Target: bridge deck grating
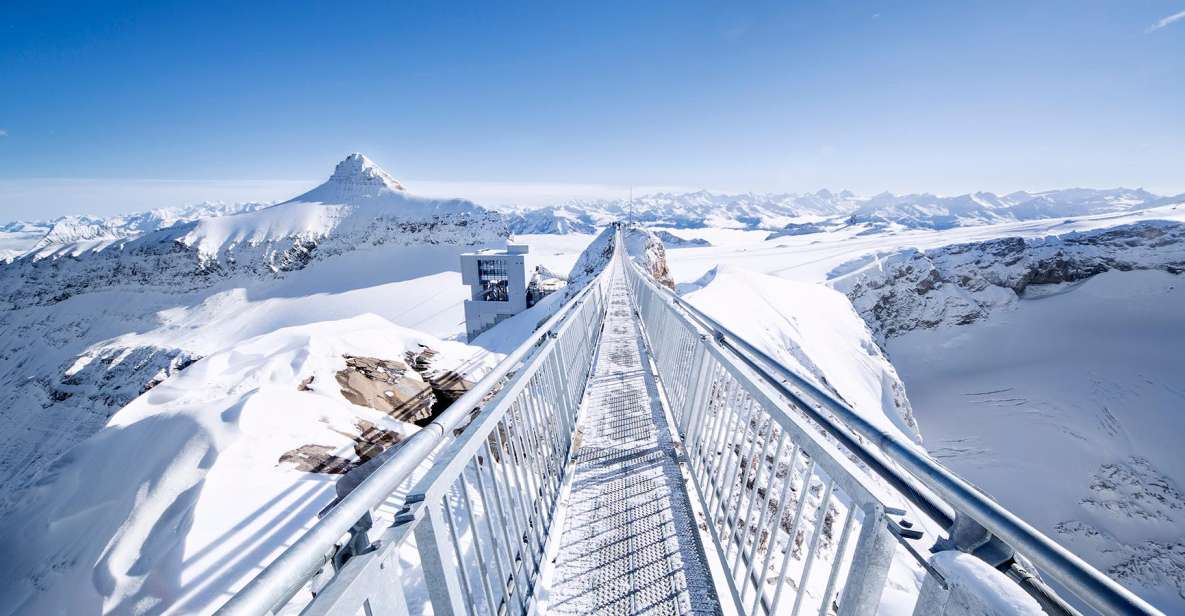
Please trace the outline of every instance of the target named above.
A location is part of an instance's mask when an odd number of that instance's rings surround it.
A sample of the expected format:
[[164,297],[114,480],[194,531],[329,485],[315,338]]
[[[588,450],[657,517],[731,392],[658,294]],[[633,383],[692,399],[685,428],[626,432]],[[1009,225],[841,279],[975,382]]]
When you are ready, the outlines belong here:
[[648,363],[644,365],[641,333],[631,310],[624,282],[619,278],[611,284],[609,310],[581,421],[581,446],[575,455],[572,485],[551,584],[548,613],[585,615],[592,614],[718,614],[719,608],[674,451],[674,446]]

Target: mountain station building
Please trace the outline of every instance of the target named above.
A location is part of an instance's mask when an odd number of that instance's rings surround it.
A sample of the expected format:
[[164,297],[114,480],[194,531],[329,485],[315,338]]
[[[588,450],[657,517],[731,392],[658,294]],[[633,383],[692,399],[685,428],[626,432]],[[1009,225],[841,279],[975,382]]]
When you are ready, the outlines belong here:
[[490,249],[461,254],[462,283],[470,286],[472,297],[464,302],[467,337],[469,342],[494,325],[528,308],[528,253],[528,245],[508,243],[504,250]]

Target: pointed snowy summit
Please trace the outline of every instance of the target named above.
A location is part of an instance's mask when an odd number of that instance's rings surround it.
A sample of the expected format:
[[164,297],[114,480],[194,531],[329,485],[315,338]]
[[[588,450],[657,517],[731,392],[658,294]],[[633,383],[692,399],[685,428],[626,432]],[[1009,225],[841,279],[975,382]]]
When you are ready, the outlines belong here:
[[334,172],[327,181],[312,190],[293,199],[289,202],[312,202],[345,204],[394,196],[406,196],[405,188],[387,172],[363,154],[354,152],[336,165]]
[[371,187],[380,190],[387,189],[395,191],[404,191],[404,187],[388,173],[367,157],[360,153],[352,153],[335,166],[335,171],[327,182],[348,186]]

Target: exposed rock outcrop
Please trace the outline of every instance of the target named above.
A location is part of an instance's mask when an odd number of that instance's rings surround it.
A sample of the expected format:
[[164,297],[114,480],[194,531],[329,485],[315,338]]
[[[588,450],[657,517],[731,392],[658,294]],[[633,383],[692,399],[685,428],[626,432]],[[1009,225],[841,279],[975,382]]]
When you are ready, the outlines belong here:
[[402,421],[412,422],[430,417],[436,400],[432,387],[415,371],[402,361],[365,357],[345,356],[346,367],[335,375],[343,396],[352,403],[376,409]]
[[681,237],[664,230],[658,230],[656,235],[663,243],[666,248],[704,247],[709,247],[713,245],[708,240],[700,238],[688,239]]
[[1176,222],[1152,221],[1104,229],[1029,240],[1015,237],[948,246],[928,251],[909,250],[887,255],[873,255],[841,266],[831,273],[832,285],[846,294],[881,341],[914,329],[971,323],[987,317],[992,311],[1007,308],[1023,297],[1049,291],[1048,285],[1068,285],[1109,270],[1121,271],[1155,269],[1177,274],[1185,272],[1185,225]]
[[666,252],[662,241],[654,232],[638,227],[625,227],[622,232],[627,256],[643,268],[659,283],[674,290],[675,284],[670,274],[666,259]]

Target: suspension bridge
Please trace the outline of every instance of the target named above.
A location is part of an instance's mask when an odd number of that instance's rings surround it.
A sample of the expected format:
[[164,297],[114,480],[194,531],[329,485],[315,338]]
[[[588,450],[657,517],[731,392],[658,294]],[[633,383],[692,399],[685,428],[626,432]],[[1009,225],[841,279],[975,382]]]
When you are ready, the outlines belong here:
[[[914,614],[1001,613],[993,595],[1023,599],[1048,614],[1159,614],[1157,610],[941,466],[914,444],[876,428],[835,395],[795,373],[659,285],[625,255],[619,230],[609,264],[481,382],[409,440],[225,604],[218,614],[394,615],[415,614],[778,614],[875,614],[887,603],[886,593],[907,594]],[[954,575],[942,554],[973,554],[979,576]],[[888,586],[893,566],[917,573],[922,584]]]

